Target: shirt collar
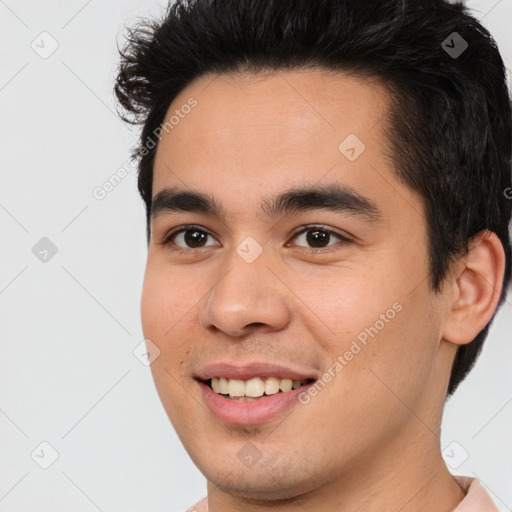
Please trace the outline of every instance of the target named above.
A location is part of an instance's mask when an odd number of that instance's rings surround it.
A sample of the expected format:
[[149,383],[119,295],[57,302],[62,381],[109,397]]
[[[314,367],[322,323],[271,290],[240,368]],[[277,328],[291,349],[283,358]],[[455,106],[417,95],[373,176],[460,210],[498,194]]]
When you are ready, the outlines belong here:
[[499,510],[494,503],[486,490],[478,480],[474,478],[456,476],[455,479],[461,488],[466,492],[466,496],[461,502],[452,512],[499,512]]

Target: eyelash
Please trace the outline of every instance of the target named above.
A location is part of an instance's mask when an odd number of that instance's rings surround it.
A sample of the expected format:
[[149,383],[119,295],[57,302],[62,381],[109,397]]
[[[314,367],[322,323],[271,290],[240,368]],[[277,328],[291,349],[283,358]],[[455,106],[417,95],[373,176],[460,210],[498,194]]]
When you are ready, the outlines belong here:
[[[321,225],[315,225],[306,225],[292,235],[291,240],[295,239],[300,235],[316,229],[339,238],[339,242],[333,245],[323,248],[300,247],[305,251],[314,254],[319,254],[327,252],[340,243],[349,243],[352,241],[345,236],[333,230],[328,229]],[[215,238],[209,231],[198,225],[183,225],[165,234],[162,240],[159,244],[166,247],[172,240],[172,238],[181,233],[191,230],[197,230],[210,236]],[[203,247],[197,248],[192,248],[186,249],[179,246],[175,246],[174,251],[185,253],[195,252]]]

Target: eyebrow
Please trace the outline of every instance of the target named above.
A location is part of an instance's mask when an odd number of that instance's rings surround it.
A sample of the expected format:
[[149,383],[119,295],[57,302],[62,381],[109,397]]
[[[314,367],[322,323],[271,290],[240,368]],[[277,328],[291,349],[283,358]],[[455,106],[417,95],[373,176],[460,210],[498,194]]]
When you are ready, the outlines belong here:
[[[288,190],[277,196],[263,201],[260,206],[263,213],[270,218],[287,215],[295,212],[317,210],[326,210],[338,213],[345,213],[357,215],[370,222],[376,222],[382,219],[382,214],[373,201],[359,194],[349,187],[337,184],[307,187],[299,187]],[[222,219],[226,218],[224,210],[214,197],[208,194],[197,191],[185,190],[177,188],[165,188],[157,193],[152,200],[150,217],[154,218],[165,212],[191,212],[214,216]]]

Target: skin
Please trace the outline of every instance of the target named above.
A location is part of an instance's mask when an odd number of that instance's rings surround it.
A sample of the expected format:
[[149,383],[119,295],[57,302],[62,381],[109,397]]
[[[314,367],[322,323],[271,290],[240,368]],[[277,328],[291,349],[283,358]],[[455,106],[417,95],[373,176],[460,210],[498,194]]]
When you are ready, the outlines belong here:
[[[486,232],[474,240],[469,252],[456,261],[439,294],[430,289],[425,216],[421,198],[396,179],[385,131],[389,96],[385,88],[370,80],[339,73],[311,69],[269,73],[203,76],[190,84],[170,105],[168,116],[194,96],[198,105],[159,141],[154,169],[153,197],[168,186],[211,194],[227,213],[223,219],[197,212],[162,212],[154,217],[142,298],[143,334],[162,351],[151,367],[162,403],[187,452],[208,481],[209,512],[254,511],[416,511],[451,511],[465,496],[442,461],[439,436],[442,413],[452,363],[458,345],[470,342],[491,318],[498,301],[504,266],[503,249],[495,234]],[[213,361],[247,362],[255,360],[294,365],[321,376],[364,330],[396,303],[403,308],[307,405],[296,404],[268,422],[252,427],[222,424],[206,409],[194,377],[203,365]],[[345,185],[372,201],[380,211],[380,220],[372,223],[360,216],[318,209],[267,218],[260,208],[262,202],[290,188],[313,185]],[[182,235],[163,245],[166,233],[187,224],[199,225],[209,235],[205,246],[188,248]],[[346,236],[346,242],[333,235],[327,248],[308,245],[304,229],[310,223]],[[350,134],[355,134],[367,147],[355,161],[349,161],[337,147]],[[235,250],[248,235],[256,239],[264,252],[250,265]],[[263,456],[252,468],[242,464],[236,454],[250,441]]]

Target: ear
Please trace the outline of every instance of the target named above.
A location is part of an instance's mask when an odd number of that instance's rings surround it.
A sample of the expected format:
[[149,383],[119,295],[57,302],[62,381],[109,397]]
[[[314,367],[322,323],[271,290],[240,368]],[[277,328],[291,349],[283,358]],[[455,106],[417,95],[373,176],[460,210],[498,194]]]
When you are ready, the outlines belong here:
[[469,245],[469,252],[456,263],[446,284],[450,290],[443,330],[443,339],[457,345],[464,345],[470,343],[487,324],[491,320],[498,304],[503,284],[505,265],[505,254],[501,242],[495,233],[486,230],[480,232],[471,239]]

